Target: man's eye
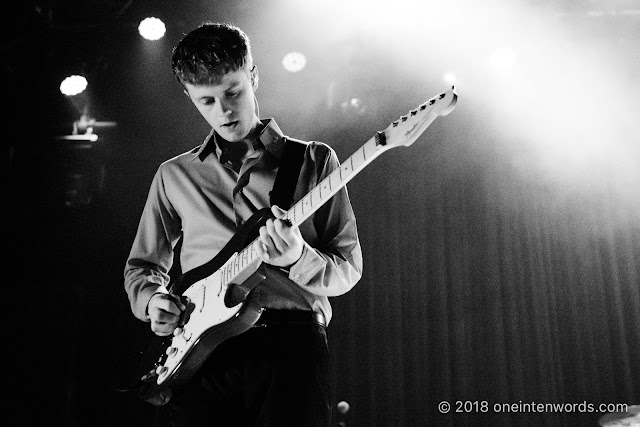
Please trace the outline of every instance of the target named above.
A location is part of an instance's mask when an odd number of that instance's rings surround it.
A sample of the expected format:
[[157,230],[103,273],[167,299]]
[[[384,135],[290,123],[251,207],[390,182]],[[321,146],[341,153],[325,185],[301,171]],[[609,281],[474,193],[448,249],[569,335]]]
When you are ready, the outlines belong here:
[[236,91],[233,91],[235,92],[228,92],[226,95],[229,97],[234,97],[240,92]]
[[209,99],[203,99],[201,102],[205,105],[210,105],[214,103],[215,101],[213,99],[207,98]]

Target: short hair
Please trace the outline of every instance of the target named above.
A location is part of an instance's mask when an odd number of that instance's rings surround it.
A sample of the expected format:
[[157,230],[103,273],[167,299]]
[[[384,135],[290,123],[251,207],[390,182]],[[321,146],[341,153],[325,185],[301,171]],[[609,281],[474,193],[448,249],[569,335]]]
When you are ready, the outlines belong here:
[[249,38],[242,30],[234,25],[226,23],[216,23],[206,22],[185,36],[173,50],[172,59],[172,69],[175,76],[182,85],[188,83],[195,86],[202,85],[218,84],[226,73],[236,71],[244,67],[249,72],[252,67],[252,58]]

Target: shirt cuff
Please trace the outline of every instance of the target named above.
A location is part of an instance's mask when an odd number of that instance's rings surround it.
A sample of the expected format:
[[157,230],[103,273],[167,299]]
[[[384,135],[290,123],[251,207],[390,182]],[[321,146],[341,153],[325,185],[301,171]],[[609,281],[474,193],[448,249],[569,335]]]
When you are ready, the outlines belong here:
[[313,277],[322,269],[326,266],[326,260],[313,249],[308,243],[304,242],[303,251],[299,260],[289,268],[289,279],[301,286],[308,284]]
[[162,293],[165,294],[170,294],[166,287],[161,285],[156,287],[150,286],[144,289],[142,297],[143,302],[146,297],[145,312],[146,320],[150,320],[148,313],[148,306],[151,299],[154,295]]

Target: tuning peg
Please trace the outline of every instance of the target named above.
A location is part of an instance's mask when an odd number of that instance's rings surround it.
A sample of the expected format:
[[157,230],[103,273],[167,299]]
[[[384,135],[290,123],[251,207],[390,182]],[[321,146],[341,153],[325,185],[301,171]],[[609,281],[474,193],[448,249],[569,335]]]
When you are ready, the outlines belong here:
[[420,110],[422,110],[426,109],[427,105],[426,102],[424,105],[423,103],[420,107]]
[[417,114],[417,110],[414,110],[410,111],[411,116],[413,116]]
[[398,119],[397,121],[392,122],[392,126],[395,127],[397,127],[399,123]]
[[435,102],[436,101],[435,98],[433,98],[429,100],[429,105],[433,105]]
[[440,99],[443,99],[446,95],[445,93],[441,93],[439,96]]
[[403,116],[400,118],[402,122],[406,121],[408,118],[407,116]]

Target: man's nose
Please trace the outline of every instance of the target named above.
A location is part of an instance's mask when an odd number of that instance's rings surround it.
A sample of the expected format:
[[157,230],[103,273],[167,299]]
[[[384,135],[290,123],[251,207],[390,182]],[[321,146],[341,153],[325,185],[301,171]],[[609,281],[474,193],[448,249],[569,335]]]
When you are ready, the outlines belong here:
[[220,100],[217,104],[218,108],[217,112],[218,116],[223,117],[230,114],[231,110],[227,104],[222,100]]

